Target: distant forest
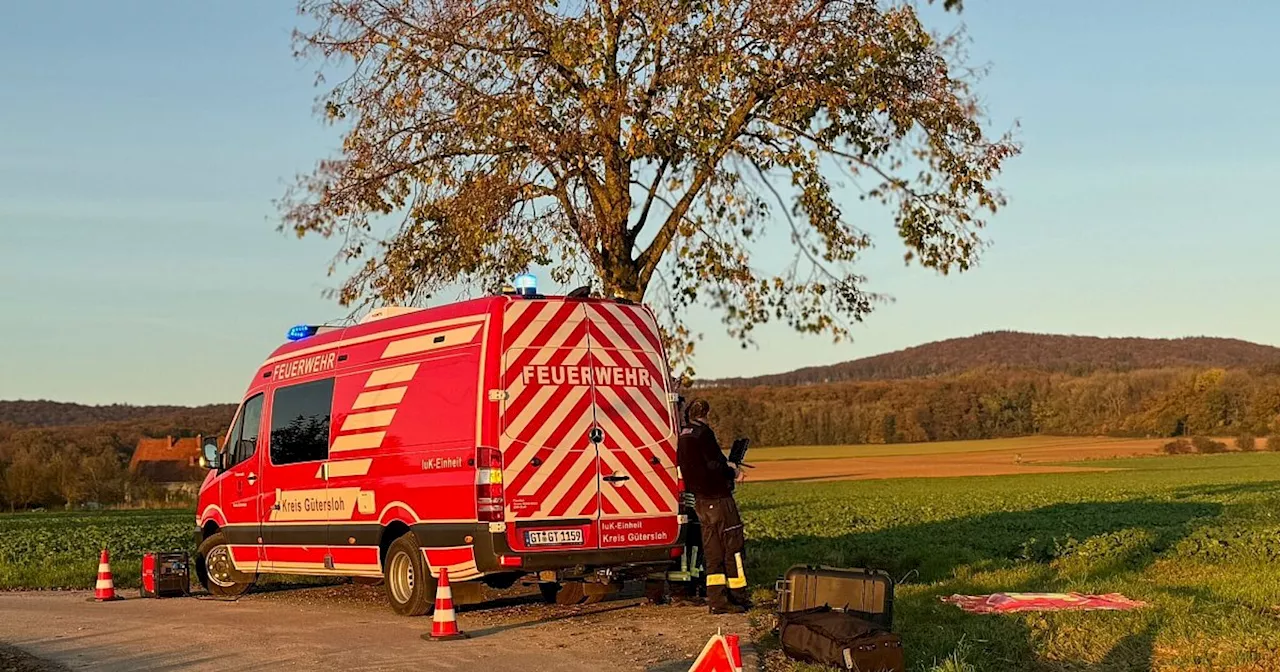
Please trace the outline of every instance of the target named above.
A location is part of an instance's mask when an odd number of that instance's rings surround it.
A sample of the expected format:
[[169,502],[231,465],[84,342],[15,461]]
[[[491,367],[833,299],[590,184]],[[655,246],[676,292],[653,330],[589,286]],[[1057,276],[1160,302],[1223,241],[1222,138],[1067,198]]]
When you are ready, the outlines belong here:
[[772,446],[915,442],[1009,437],[1033,434],[1146,437],[1262,435],[1280,431],[1280,374],[1220,369],[1159,369],[1079,375],[993,368],[940,377],[795,386],[724,387],[689,390],[686,397],[704,397],[713,405],[712,421],[719,435],[750,437],[756,445]]
[[90,502],[109,504],[155,497],[155,486],[128,473],[128,463],[140,437],[216,435],[225,431],[236,408],[232,405],[215,405],[200,407],[91,406],[41,401],[0,402],[0,504],[10,509],[44,506],[78,506]]
[[[940,342],[862,360],[752,379],[707,381],[684,393],[688,397],[703,396],[713,403],[712,423],[723,437],[748,436],[759,446],[883,443],[994,438],[1034,434],[1154,437],[1260,435],[1280,433],[1280,349],[1229,339],[1110,339],[997,332]],[[42,401],[0,402],[0,504],[10,508],[111,503],[146,497],[150,486],[127,473],[128,461],[139,437],[215,435],[225,431],[235,408],[229,404],[192,408],[173,406],[90,406]]]

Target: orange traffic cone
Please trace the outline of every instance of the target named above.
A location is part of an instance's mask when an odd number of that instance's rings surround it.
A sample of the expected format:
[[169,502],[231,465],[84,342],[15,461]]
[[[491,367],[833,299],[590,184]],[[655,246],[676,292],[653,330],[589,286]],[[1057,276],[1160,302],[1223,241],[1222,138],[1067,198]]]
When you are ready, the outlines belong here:
[[741,667],[735,667],[734,658],[729,641],[717,632],[708,642],[688,672],[737,672]]
[[123,599],[118,596],[115,593],[112,575],[109,565],[109,554],[105,546],[101,553],[94,596],[90,601],[102,602]]
[[448,577],[448,571],[446,567],[441,567],[438,582],[432,628],[431,633],[422,635],[422,639],[430,641],[444,641],[470,638],[467,634],[460,631],[457,626],[456,619]]

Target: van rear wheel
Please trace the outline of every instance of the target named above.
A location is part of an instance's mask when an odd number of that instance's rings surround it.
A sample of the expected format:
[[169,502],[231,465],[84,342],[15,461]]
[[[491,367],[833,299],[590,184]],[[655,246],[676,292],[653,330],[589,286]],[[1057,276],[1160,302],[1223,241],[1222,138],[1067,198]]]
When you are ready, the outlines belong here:
[[387,596],[393,611],[399,615],[410,616],[421,616],[430,613],[434,605],[437,581],[430,573],[423,553],[414,534],[409,532],[391,542],[384,563],[384,583]]
[[224,534],[218,532],[208,537],[200,545],[195,556],[197,577],[203,587],[212,595],[220,597],[236,597],[247,591],[256,579],[256,574],[238,571],[233,564],[228,543]]

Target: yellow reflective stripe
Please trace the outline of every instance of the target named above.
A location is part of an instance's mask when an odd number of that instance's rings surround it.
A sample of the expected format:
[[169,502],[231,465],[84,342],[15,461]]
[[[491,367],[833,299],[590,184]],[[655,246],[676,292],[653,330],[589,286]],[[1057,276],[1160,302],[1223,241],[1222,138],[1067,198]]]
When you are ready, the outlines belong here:
[[726,585],[727,581],[725,574],[708,574],[706,580],[707,586],[717,586]]
[[734,554],[736,564],[737,576],[728,579],[728,586],[732,589],[744,588],[747,584],[741,553]]

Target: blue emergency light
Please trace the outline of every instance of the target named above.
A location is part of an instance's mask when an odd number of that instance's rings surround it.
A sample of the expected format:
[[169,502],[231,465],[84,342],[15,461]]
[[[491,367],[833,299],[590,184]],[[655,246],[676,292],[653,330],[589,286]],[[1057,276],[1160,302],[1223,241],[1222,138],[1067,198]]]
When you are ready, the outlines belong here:
[[291,341],[297,341],[307,338],[316,334],[319,327],[308,325],[296,325],[287,331],[287,338]]
[[530,273],[525,273],[516,277],[514,281],[514,286],[517,294],[524,296],[532,296],[537,294],[537,277]]

